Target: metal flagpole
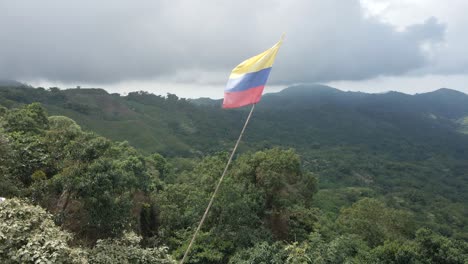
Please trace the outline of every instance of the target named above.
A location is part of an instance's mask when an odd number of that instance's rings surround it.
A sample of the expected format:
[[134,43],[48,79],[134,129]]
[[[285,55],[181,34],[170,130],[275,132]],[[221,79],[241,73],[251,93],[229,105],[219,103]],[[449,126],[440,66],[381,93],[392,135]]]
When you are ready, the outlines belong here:
[[186,259],[195,240],[197,235],[203,224],[206,218],[211,207],[215,197],[223,180],[234,155],[243,135],[249,121],[252,115],[253,111],[255,107],[255,104],[253,104],[249,114],[246,120],[238,139],[233,149],[228,161],[220,178],[212,195],[208,205],[204,213],[194,234],[187,248],[181,261],[180,260],[180,264],[183,264]]

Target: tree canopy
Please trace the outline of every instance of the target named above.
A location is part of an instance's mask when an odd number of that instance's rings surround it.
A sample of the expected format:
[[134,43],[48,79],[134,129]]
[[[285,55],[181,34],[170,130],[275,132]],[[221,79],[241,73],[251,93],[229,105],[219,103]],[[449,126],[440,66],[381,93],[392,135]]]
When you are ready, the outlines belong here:
[[[270,143],[242,147],[231,166],[190,255],[188,263],[466,263],[468,259],[467,215],[465,186],[468,167],[462,159],[466,157],[460,142],[461,153],[453,149],[436,151],[429,145],[407,145],[408,152],[400,156],[378,149],[374,151],[370,145],[360,148],[346,145],[287,148]],[[171,263],[181,258],[196,227],[228,159],[228,153],[209,151],[188,155],[176,144],[172,154],[148,153],[135,148],[128,142],[113,141],[83,128],[70,117],[49,115],[42,105],[35,103],[9,109],[0,108],[0,196],[7,198],[0,205],[0,263]],[[169,109],[196,108],[192,103],[172,95],[165,98],[139,93],[131,94],[131,100],[146,105],[158,101],[160,107]],[[194,126],[172,124],[195,138]],[[424,150],[432,152],[426,159],[417,155]],[[393,137],[391,143],[405,144]],[[207,123],[210,116],[199,117]],[[210,108],[198,108],[203,112]]]

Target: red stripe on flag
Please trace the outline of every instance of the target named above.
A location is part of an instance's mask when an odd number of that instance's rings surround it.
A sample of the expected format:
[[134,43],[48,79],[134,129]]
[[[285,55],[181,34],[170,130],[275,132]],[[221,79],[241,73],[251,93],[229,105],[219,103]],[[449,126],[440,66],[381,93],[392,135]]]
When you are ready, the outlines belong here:
[[223,108],[236,108],[259,102],[261,98],[264,89],[264,85],[262,86],[254,87],[243,91],[235,92],[225,92],[224,95]]

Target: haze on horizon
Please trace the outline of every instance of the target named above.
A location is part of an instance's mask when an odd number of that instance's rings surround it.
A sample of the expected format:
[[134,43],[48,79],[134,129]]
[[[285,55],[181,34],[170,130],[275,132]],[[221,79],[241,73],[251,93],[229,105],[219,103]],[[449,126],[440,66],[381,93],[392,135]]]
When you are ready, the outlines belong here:
[[346,2],[337,0],[253,1],[218,2],[213,0],[200,2],[187,0],[165,1],[79,1],[67,2],[55,0],[35,1],[14,1],[0,0],[0,40],[2,44],[0,51],[0,79],[12,79],[28,83],[34,86],[82,87],[101,87],[111,92],[124,93],[137,90],[144,90],[158,94],[173,93],[187,98],[202,97],[221,98],[229,71],[241,61],[270,47],[286,32],[286,40],[278,55],[266,92],[274,92],[290,85],[301,83],[324,83],[340,89],[379,92],[393,90],[409,93],[431,91],[445,86],[468,93],[468,54],[465,49],[468,45],[468,37],[465,33],[468,22],[465,12],[468,2],[461,0],[438,1],[434,0],[351,0]]

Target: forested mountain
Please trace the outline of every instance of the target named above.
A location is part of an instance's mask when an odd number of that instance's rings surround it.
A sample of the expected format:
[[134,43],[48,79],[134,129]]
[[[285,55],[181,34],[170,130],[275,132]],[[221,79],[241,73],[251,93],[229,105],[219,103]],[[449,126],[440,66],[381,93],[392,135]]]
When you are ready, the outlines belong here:
[[[356,92],[344,92],[327,86],[316,85],[291,87],[275,94],[267,94],[258,105],[246,139],[249,145],[270,144],[308,148],[312,145],[371,145],[395,138],[426,143],[447,143],[454,136],[461,140],[456,130],[463,128],[460,121],[468,115],[468,95],[450,89],[441,89],[427,94],[410,95],[394,92],[379,94],[368,94]],[[47,90],[28,87],[16,88],[2,87],[0,91],[0,104],[10,107],[39,101],[52,115],[64,115],[72,118],[85,128],[115,140],[127,140],[132,145],[148,153],[157,152],[171,156],[191,156],[199,154],[203,155],[225,149],[231,146],[246,116],[245,110],[220,110],[220,101],[206,99],[188,100],[169,94],[166,98],[143,92],[134,92],[124,96],[109,94],[101,89],[75,89],[61,90],[54,88]],[[445,142],[433,142],[428,140],[433,137]]]
[[[265,95],[257,106],[238,154],[191,255],[190,263],[466,263],[468,252],[468,135],[464,134],[468,121],[468,95],[449,89],[414,95],[393,92],[378,94],[346,92],[322,85],[290,87],[278,93]],[[219,101],[207,99],[187,100],[172,94],[163,97],[138,91],[124,96],[108,93],[101,89],[72,89],[0,86],[0,175],[0,196],[9,198],[0,204],[0,258],[16,263],[35,261],[35,256],[45,256],[53,261],[81,263],[110,263],[124,259],[131,263],[170,262],[181,257],[196,224],[199,220],[234,142],[248,113],[248,109],[221,110]],[[49,239],[56,244],[40,244]],[[48,219],[45,225],[36,219]],[[52,256],[45,252],[59,252]]]

